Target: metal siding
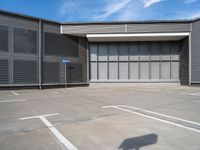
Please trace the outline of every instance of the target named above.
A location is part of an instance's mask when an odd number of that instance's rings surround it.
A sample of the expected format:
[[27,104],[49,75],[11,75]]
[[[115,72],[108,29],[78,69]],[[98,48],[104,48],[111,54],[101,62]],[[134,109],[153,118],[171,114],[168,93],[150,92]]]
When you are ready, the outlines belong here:
[[75,33],[79,34],[94,33],[123,33],[124,31],[124,25],[117,24],[115,25],[62,25],[62,32],[65,34],[75,34]]
[[149,63],[147,62],[140,62],[140,67],[139,65],[140,69],[139,68],[140,72],[139,74],[140,74],[139,78],[140,76],[140,79],[147,80],[149,79]]
[[139,42],[139,57],[140,61],[145,61],[149,60],[149,52],[148,43],[146,42]]
[[125,43],[119,43],[118,45],[119,57],[119,61],[128,61],[128,45]]
[[179,81],[179,57],[180,49],[179,42],[138,42],[110,43],[105,43],[90,43],[92,50],[90,51],[92,56],[94,52],[96,58],[96,54],[98,59],[90,59],[91,71],[91,81],[131,81]]
[[3,51],[4,52],[8,52],[8,26],[6,26],[0,25],[0,52]]
[[200,83],[200,40],[199,42],[200,36],[200,21],[197,21],[192,24],[191,42],[191,66],[192,64],[191,73],[191,82],[194,83]]
[[108,57],[108,53],[107,46],[105,43],[103,44],[98,45],[98,60],[101,61],[107,61]]
[[139,59],[138,45],[137,43],[131,43],[129,46],[129,60],[132,61],[138,61]]
[[109,57],[109,61],[117,61],[118,59],[118,52],[117,45],[113,43],[110,43],[108,47]]
[[109,62],[109,80],[118,80],[118,63],[114,62]]
[[170,62],[161,62],[161,79],[168,80],[170,79]]
[[99,78],[97,79],[102,80],[107,80],[108,79],[107,76],[108,72],[107,74],[107,63],[103,62],[99,62],[98,65],[98,76]]
[[185,84],[188,85],[189,83],[189,43],[188,38],[186,38],[182,40],[182,44],[180,54],[180,80],[181,84]]
[[82,34],[101,33],[138,33],[162,32],[186,32],[190,31],[190,27],[189,23],[152,23],[138,24],[140,23],[134,24],[135,23],[131,24],[105,24],[97,25],[93,24],[83,25],[62,25],[62,30],[64,34]]
[[160,76],[159,74],[160,72],[160,63],[158,62],[151,62],[150,68],[151,70],[150,69],[151,76],[150,74],[151,79],[155,80],[159,80]]
[[59,63],[57,62],[44,62],[43,78],[43,82],[46,83],[58,83],[60,82],[59,77],[59,71],[60,73],[59,69],[60,71]]
[[9,67],[8,62],[8,60],[2,59],[0,59],[0,84],[8,84],[9,82],[9,70],[7,69],[9,69],[8,65]]
[[97,80],[97,63],[95,62],[91,62],[90,67],[90,76],[91,80]]
[[13,30],[14,37],[13,38],[14,45],[13,50],[16,53],[25,53],[36,54],[37,52],[37,31],[33,30],[29,30],[21,28],[16,28],[16,26]]
[[74,37],[71,37],[63,35],[53,33],[45,32],[45,54],[48,55],[54,56],[71,57],[78,57],[78,38]]
[[158,23],[154,24],[127,24],[127,32],[131,33],[136,32],[136,33],[147,32],[183,32],[190,31],[190,27],[188,23],[159,23],[161,24]]
[[90,60],[93,61],[97,61],[97,45],[93,44],[91,44],[90,47]]
[[36,61],[22,60],[14,60],[13,63],[13,80],[14,84],[34,84],[38,82],[37,71],[37,63]]
[[127,82],[128,78],[128,63],[126,62],[119,62],[119,80],[126,80]]
[[171,62],[171,78],[174,80],[178,80],[179,78],[179,62]]
[[139,78],[139,74],[138,70],[139,66],[138,62],[130,62],[130,80],[138,80]]
[[[37,38],[38,40],[38,22],[37,20],[29,19],[22,17],[12,15],[4,14],[0,14],[0,25],[4,25],[8,29],[1,30],[1,32],[0,36],[1,37],[4,36],[2,40],[0,37],[0,56],[0,57],[8,60],[8,70],[1,74],[8,74],[8,82],[7,80],[5,84],[1,84],[5,86],[24,85],[37,85],[38,83],[38,57],[37,53],[38,47]],[[2,47],[4,47],[4,51],[3,52]]]

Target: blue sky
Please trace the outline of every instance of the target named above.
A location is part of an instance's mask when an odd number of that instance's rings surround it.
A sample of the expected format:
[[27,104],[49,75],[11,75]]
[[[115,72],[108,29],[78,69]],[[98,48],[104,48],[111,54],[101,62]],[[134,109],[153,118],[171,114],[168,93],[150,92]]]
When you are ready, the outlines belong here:
[[60,22],[72,22],[103,21],[120,21],[143,20],[158,20],[169,19],[167,20],[174,19],[186,19],[200,17],[200,0],[0,0],[0,9],[24,14],[33,16],[47,19]]

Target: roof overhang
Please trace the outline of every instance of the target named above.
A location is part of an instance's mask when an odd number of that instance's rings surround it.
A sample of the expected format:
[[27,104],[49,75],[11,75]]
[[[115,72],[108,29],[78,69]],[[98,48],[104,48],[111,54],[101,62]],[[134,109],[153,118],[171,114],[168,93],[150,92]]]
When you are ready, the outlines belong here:
[[142,33],[124,34],[87,34],[86,36],[88,40],[88,41],[93,42],[109,42],[126,41],[177,41],[182,39],[188,36],[189,36],[190,33],[188,32],[184,32],[180,33]]

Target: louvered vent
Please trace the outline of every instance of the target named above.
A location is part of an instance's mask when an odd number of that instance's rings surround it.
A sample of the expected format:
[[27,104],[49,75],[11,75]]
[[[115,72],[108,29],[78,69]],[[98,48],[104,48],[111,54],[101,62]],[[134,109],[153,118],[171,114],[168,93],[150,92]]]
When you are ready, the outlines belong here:
[[74,64],[68,64],[67,67],[66,71],[68,83],[79,83],[83,82],[83,75],[82,64],[76,63],[72,63]]
[[59,63],[57,62],[44,62],[44,74],[43,79],[44,83],[59,83]]
[[7,53],[8,49],[8,27],[6,26],[0,25],[0,51],[6,51]]
[[74,37],[71,37],[63,35],[51,33],[45,33],[45,54],[48,55],[56,56],[71,57],[78,57],[78,38]]
[[8,60],[0,60],[0,84],[8,84],[9,80],[8,82]]
[[14,28],[14,52],[19,53],[27,53],[36,54],[37,52],[37,31],[24,29],[20,28]]
[[13,73],[13,82],[17,84],[32,84],[37,83],[37,63],[36,61],[14,60],[13,65],[14,68]]

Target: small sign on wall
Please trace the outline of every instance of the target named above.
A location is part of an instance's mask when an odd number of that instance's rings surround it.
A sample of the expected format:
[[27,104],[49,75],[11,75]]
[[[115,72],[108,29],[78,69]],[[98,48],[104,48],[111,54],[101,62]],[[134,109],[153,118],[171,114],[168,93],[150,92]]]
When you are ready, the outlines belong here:
[[70,60],[68,59],[64,59],[63,58],[62,63],[70,63]]

